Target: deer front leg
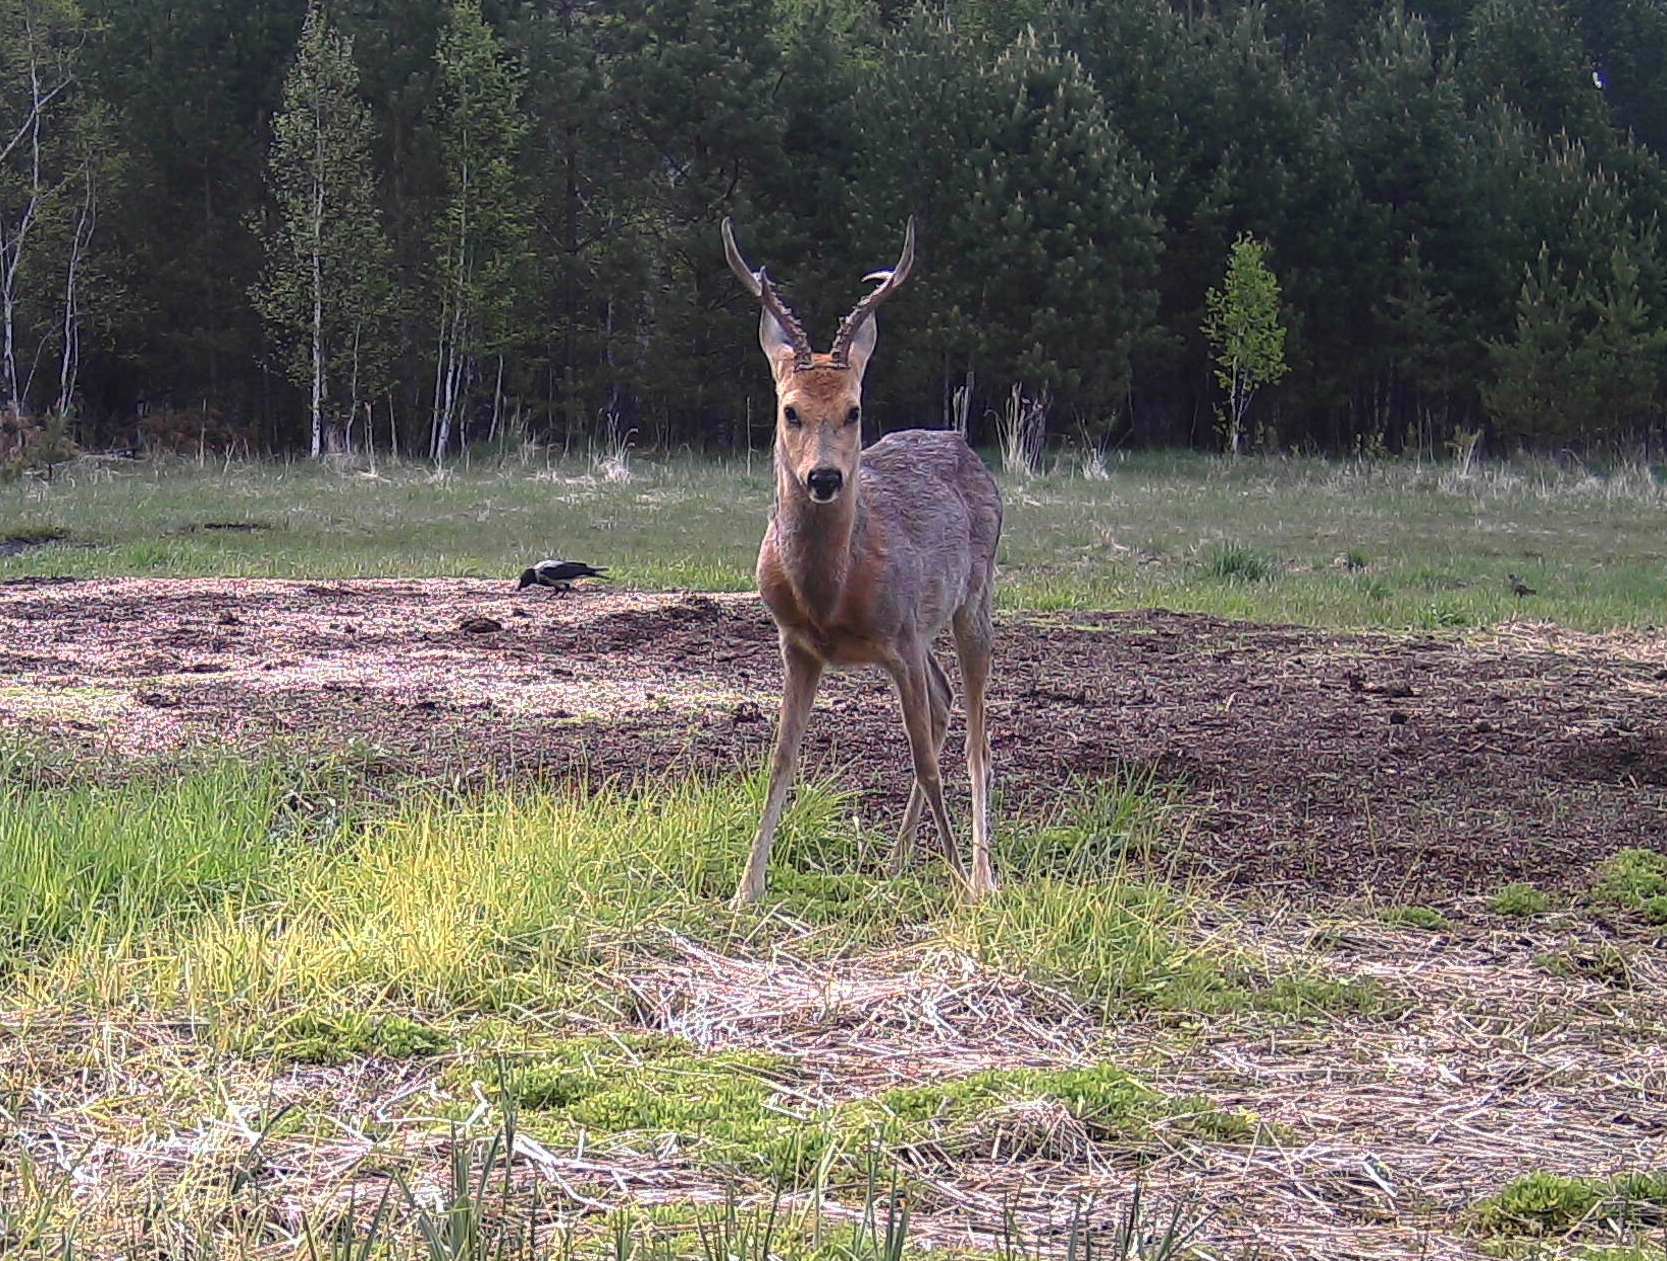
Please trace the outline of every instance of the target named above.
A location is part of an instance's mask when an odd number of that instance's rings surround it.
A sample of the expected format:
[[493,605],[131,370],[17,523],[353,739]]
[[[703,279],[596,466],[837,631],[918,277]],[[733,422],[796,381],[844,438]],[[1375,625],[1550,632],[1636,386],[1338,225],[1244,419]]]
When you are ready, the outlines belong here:
[[970,888],[943,797],[937,745],[934,741],[931,688],[932,684],[924,648],[918,647],[890,667],[897,688],[914,765],[916,790],[923,794],[931,810],[943,843],[945,857],[958,880]]
[[[889,866],[889,874],[895,877],[903,872],[911,855],[926,797],[917,778],[912,783],[903,821]],[[948,728],[952,695],[948,680],[929,651],[926,658],[931,680],[929,692],[931,703],[932,741],[940,759]]]
[[757,901],[765,892],[769,857],[775,835],[795,773],[802,739],[823,670],[823,663],[813,655],[784,641],[782,648],[785,677],[775,748],[771,762],[765,807],[745,871],[730,905],[739,908]]

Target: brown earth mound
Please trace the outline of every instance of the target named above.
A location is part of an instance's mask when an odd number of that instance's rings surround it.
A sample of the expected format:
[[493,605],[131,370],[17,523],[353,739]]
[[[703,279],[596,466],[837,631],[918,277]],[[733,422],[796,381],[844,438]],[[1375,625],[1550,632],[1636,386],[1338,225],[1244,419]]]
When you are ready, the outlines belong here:
[[[1514,627],[1485,640],[1336,633],[1144,610],[1000,618],[992,726],[999,788],[1007,811],[1041,808],[1072,778],[1145,768],[1176,784],[1194,811],[1183,863],[1240,887],[1425,899],[1526,878],[1547,886],[1577,883],[1597,860],[1625,845],[1667,846],[1667,638],[1576,635],[1545,626]],[[216,580],[21,580],[0,584],[0,726],[135,755],[206,737],[250,744],[280,738],[327,745],[356,740],[382,749],[393,774],[596,776],[757,767],[769,742],[780,674],[772,623],[754,596],[528,591],[478,580],[296,582]],[[863,791],[863,810],[876,821],[899,814],[907,788],[907,750],[884,678],[863,673],[829,677],[806,743],[809,764]],[[946,770],[958,786],[963,769],[954,730]]]

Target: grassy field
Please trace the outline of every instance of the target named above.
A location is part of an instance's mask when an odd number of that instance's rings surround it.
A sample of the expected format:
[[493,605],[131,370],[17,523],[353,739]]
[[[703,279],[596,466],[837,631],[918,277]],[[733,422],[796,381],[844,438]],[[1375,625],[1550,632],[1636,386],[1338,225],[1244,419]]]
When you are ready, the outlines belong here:
[[[1545,618],[1584,631],[1667,623],[1667,483],[1635,464],[1604,475],[1545,464],[1487,464],[1465,474],[1452,465],[1282,459],[1230,462],[1197,456],[1152,455],[1116,461],[1103,480],[1064,475],[1003,483],[1008,506],[999,601],[1008,609],[1157,606],[1251,619],[1346,627],[1429,629],[1483,627],[1511,618]],[[609,565],[617,581],[642,589],[746,590],[772,488],[766,455],[747,461],[635,460],[629,481],[608,481],[582,466],[503,464],[436,473],[425,465],[384,466],[376,473],[299,464],[157,465],[109,461],[75,466],[52,481],[0,486],[0,540],[63,533],[59,542],[0,557],[0,575],[511,576],[532,560],[554,553]],[[1519,603],[1506,582],[1514,571],[1539,593]]]
[[[1661,1258],[1667,1183],[1651,1146],[1667,1027],[1667,975],[1655,926],[1667,917],[1667,861],[1629,849],[1568,898],[1520,884],[1454,907],[1229,905],[1165,873],[1191,822],[1171,787],[1142,778],[1063,782],[1051,813],[1001,821],[1002,890],[979,906],[964,905],[931,863],[894,882],[881,876],[889,846],[829,784],[804,785],[786,821],[765,909],[737,915],[724,904],[759,812],[761,783],[718,777],[554,790],[387,780],[372,748],[204,750],[113,769],[43,738],[0,744],[0,1250],[10,1257],[607,1258],[618,1261],[892,1261],[915,1253],[985,1258],[1534,1256],[1633,1261]],[[1604,476],[1537,465],[1444,466],[1152,456],[1113,463],[1110,477],[1008,480],[1001,605],[1009,611],[1161,605],[1243,618],[1453,632],[1535,617],[1593,631],[1667,625],[1667,487],[1637,467]],[[0,575],[504,576],[549,553],[609,564],[621,586],[745,590],[771,486],[763,457],[750,463],[634,460],[629,481],[539,464],[451,470],[82,462],[52,480],[0,484]],[[1598,1126],[1616,1115],[1640,1117],[1628,1146]],[[1507,571],[1539,589],[1519,604]]]

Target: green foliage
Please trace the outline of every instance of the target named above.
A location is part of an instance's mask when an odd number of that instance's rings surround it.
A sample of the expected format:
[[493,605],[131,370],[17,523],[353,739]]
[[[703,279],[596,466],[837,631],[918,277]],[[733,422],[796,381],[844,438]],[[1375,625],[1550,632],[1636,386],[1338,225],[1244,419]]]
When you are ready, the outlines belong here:
[[1610,134],[1602,95],[1594,80],[1592,58],[1582,42],[1570,9],[1558,0],[1482,0],[1470,12],[1460,74],[1473,99],[1501,98],[1526,116],[1546,136],[1562,130],[1585,141],[1604,141]]
[[1215,379],[1227,396],[1227,410],[1219,414],[1230,454],[1239,455],[1246,417],[1253,396],[1261,387],[1278,382],[1288,370],[1285,360],[1285,330],[1280,313],[1280,284],[1266,262],[1267,245],[1248,234],[1240,234],[1230,251],[1227,273],[1221,289],[1211,288],[1206,293],[1206,316],[1202,329],[1212,348]]
[[1637,257],[1641,251],[1653,251],[1653,244],[1635,244],[1625,232],[1610,255],[1599,279],[1583,271],[1571,277],[1542,244],[1537,264],[1527,272],[1517,303],[1517,326],[1514,339],[1492,343],[1491,353],[1498,380],[1483,393],[1503,435],[1529,443],[1627,437],[1648,426],[1663,396],[1662,362],[1667,353],[1667,329],[1653,320],[1644,302]]
[[1545,893],[1529,883],[1518,882],[1504,885],[1490,897],[1488,903],[1489,910],[1495,914],[1517,918],[1529,918],[1543,913],[1550,906],[1550,899]]
[[1650,924],[1667,924],[1667,855],[1640,848],[1625,848],[1612,855],[1601,864],[1593,880],[1591,895],[1595,901],[1639,913]]

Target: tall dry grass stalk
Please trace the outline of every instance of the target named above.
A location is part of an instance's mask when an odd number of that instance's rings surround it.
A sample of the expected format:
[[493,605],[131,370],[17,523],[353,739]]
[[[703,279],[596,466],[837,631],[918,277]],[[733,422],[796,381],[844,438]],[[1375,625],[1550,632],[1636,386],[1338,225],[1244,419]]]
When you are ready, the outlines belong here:
[[1027,398],[1022,385],[1016,384],[1011,387],[1008,399],[998,420],[1003,469],[1011,477],[1028,478],[1040,475],[1043,469],[1043,452],[1046,435],[1047,412],[1051,404],[1051,392],[1044,387],[1038,394]]

